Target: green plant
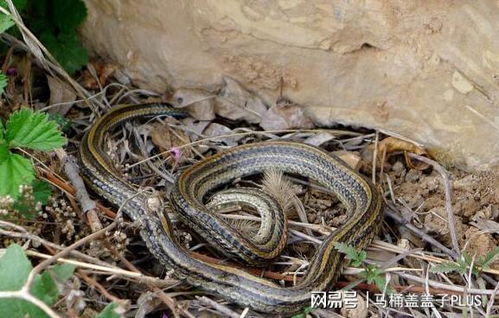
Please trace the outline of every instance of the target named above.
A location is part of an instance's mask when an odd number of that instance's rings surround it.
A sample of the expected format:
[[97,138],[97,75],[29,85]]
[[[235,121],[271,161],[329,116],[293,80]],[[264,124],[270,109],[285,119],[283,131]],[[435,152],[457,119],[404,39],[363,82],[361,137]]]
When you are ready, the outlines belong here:
[[[23,249],[18,244],[11,244],[8,248],[0,251],[0,312],[3,317],[18,318],[16,317],[44,318],[48,317],[54,311],[49,307],[55,304],[61,294],[62,287],[66,281],[72,277],[75,269],[74,265],[65,264],[52,266],[46,269],[40,268],[41,272],[32,266]],[[113,302],[106,306],[96,318],[118,318],[123,317],[124,310],[117,303]]]
[[360,267],[363,263],[367,256],[367,253],[364,251],[358,251],[355,247],[348,245],[344,243],[336,243],[335,245],[335,249],[336,249],[340,252],[347,255],[345,256],[349,261],[350,259],[350,265],[354,267]]
[[111,302],[103,309],[101,313],[98,314],[96,318],[118,318],[123,317],[123,313],[121,308],[117,303],[113,302]]
[[[2,33],[6,31],[15,25],[15,24],[11,17],[2,13],[0,13],[0,33]],[[14,5],[18,10],[22,10],[26,8],[27,0],[14,0],[12,1]],[[7,0],[0,0],[0,6],[3,8],[8,10]]]
[[[78,37],[77,29],[83,22],[87,15],[87,10],[82,0],[13,0],[13,4],[21,14],[26,24],[37,37],[66,71],[72,75],[88,62],[88,52],[81,44]],[[0,33],[4,32],[11,28],[15,23],[10,16],[0,13]],[[0,0],[0,6],[8,10],[8,6],[6,0]],[[19,32],[15,27],[9,32],[16,36],[19,36]]]
[[30,0],[27,13],[28,19],[28,26],[33,32],[47,48],[68,73],[73,74],[88,62],[88,55],[87,51],[81,44],[78,37],[77,30],[78,26],[82,24],[87,15],[87,10],[82,0]]
[[72,276],[74,271],[74,266],[66,264],[53,266],[36,275],[29,282],[29,277],[33,267],[20,246],[16,244],[12,244],[6,249],[4,254],[0,259],[0,311],[3,317],[19,317],[42,318],[48,317],[46,311],[42,309],[43,305],[51,306],[55,303],[60,294],[60,286]]
[[443,273],[456,272],[460,274],[464,274],[468,273],[470,268],[473,274],[477,275],[484,269],[488,269],[490,265],[499,254],[499,247],[497,247],[491,251],[484,256],[474,260],[465,250],[461,255],[456,261],[443,262],[437,265],[431,269],[432,272],[437,273]]
[[8,81],[8,79],[6,75],[0,72],[0,95],[3,94],[4,90],[7,85]]
[[48,115],[50,120],[56,122],[62,132],[66,132],[66,133],[70,131],[72,125],[72,121],[59,113],[49,113]]
[[50,189],[47,184],[35,180],[35,173],[31,161],[21,154],[12,151],[16,149],[29,149],[43,151],[47,151],[62,147],[65,143],[65,139],[61,134],[55,122],[49,120],[46,114],[28,109],[22,109],[13,113],[9,118],[5,126],[0,120],[0,197],[6,197],[11,198],[12,203],[16,201],[15,206],[21,213],[25,210],[29,209],[30,205],[24,200],[23,191],[26,189],[21,186],[30,185],[32,190],[33,203],[41,202],[44,205],[50,194]]
[[306,318],[308,314],[314,311],[316,309],[309,307],[304,307],[302,311],[303,312],[292,316],[292,318]]
[[[360,274],[367,282],[371,284],[373,283],[377,286],[379,290],[388,293],[393,293],[392,287],[386,285],[386,280],[384,276],[384,271],[379,266],[370,264],[364,267],[364,271]],[[361,267],[365,260],[367,256],[367,252],[358,250],[354,247],[343,243],[336,243],[335,248],[340,252],[345,254],[346,259],[350,260],[350,265],[357,268]]]
[[384,271],[379,266],[370,264],[365,267],[365,271],[361,274],[366,280],[369,284],[373,283],[377,286],[380,291],[385,292],[388,294],[392,294],[394,292],[392,288],[386,284],[386,280],[384,276]]

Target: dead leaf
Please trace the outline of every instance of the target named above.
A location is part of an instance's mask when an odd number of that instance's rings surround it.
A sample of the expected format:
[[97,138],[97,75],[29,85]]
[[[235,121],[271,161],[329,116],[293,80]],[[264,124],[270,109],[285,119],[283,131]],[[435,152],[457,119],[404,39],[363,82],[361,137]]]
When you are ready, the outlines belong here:
[[320,146],[325,143],[331,140],[335,139],[335,137],[333,134],[326,132],[320,132],[322,133],[315,134],[309,137],[304,140],[304,143],[315,146]]
[[49,104],[51,105],[64,103],[63,105],[59,105],[49,108],[48,112],[53,113],[58,113],[62,115],[66,114],[72,106],[77,97],[73,89],[67,84],[56,78],[47,75],[48,84],[50,92],[50,97]]
[[181,146],[191,141],[189,139],[183,131],[175,129],[163,124],[158,123],[153,125],[150,134],[153,144],[157,146],[163,154],[163,156],[170,164],[183,162],[184,161],[192,156],[192,152],[189,147],[185,147],[179,148]]
[[216,99],[215,104],[215,112],[221,116],[233,120],[243,120],[252,123],[258,123],[262,120],[262,115],[266,112],[267,108],[264,103],[260,98],[241,87],[239,83],[229,77],[224,77],[224,85]]
[[312,120],[307,116],[305,114],[301,106],[294,104],[286,104],[282,105],[276,105],[270,108],[263,116],[260,126],[265,130],[281,130],[298,128],[301,129],[309,129],[314,127]]
[[83,87],[87,89],[96,90],[103,86],[107,84],[108,77],[112,75],[118,68],[118,66],[110,63],[102,62],[98,61],[94,61],[87,65],[87,69],[82,72],[81,80],[80,81]]
[[203,121],[197,120],[191,117],[187,117],[187,118],[181,120],[183,125],[188,129],[187,134],[188,135],[190,136],[190,140],[194,141],[199,139],[199,136],[201,136],[206,128],[211,122],[209,121]]
[[350,167],[355,170],[358,170],[360,167],[361,159],[359,155],[359,154],[353,152],[342,150],[338,150],[340,151],[334,151],[333,154],[338,157],[346,163]]
[[214,95],[209,92],[202,89],[188,88],[178,88],[173,94],[173,102],[177,107],[181,108],[185,108],[188,113],[194,118],[198,120],[212,120],[215,118],[214,105]]
[[[232,130],[229,128],[220,124],[216,123],[212,123],[204,130],[203,134],[207,136],[208,137],[212,137],[232,134]],[[237,141],[241,139],[241,136],[229,136],[217,139],[218,141],[222,141],[229,146],[235,146],[237,145]]]

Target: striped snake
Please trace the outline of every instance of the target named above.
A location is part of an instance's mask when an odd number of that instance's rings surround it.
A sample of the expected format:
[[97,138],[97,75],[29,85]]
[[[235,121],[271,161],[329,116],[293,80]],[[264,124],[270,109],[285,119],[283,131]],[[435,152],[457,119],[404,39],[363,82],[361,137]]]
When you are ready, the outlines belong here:
[[[251,205],[272,211],[262,217],[262,224],[258,234],[252,239],[247,238],[231,226],[204,201],[206,196],[237,178],[257,174],[270,169],[277,169],[285,173],[301,175],[334,192],[346,207],[349,218],[344,225],[327,236],[310,261],[307,272],[294,287],[281,287],[271,282],[230,266],[210,263],[191,257],[188,251],[177,242],[172,225],[167,214],[150,204],[150,195],[137,191],[136,187],[118,176],[103,149],[105,134],[118,125],[130,119],[165,115],[179,118],[186,116],[183,112],[165,103],[116,106],[103,116],[98,118],[82,139],[79,152],[82,176],[90,188],[114,205],[121,207],[122,211],[133,221],[140,220],[140,233],[149,250],[162,264],[173,270],[175,277],[234,302],[261,312],[275,313],[287,315],[298,311],[309,304],[312,291],[324,291],[332,288],[340,273],[343,257],[334,247],[335,242],[343,242],[363,249],[370,243],[380,228],[382,221],[381,205],[382,201],[379,191],[365,178],[351,169],[341,160],[319,148],[301,143],[285,141],[272,141],[248,144],[231,148],[200,161],[186,169],[177,177],[169,198],[171,205],[180,218],[205,239],[226,254],[254,264],[259,264],[275,258],[285,243],[286,221],[281,219],[281,211],[274,211],[275,200],[259,190],[243,189],[244,193],[224,193],[220,202],[210,202],[212,207],[225,200],[244,201]],[[268,222],[275,218],[278,222]]]

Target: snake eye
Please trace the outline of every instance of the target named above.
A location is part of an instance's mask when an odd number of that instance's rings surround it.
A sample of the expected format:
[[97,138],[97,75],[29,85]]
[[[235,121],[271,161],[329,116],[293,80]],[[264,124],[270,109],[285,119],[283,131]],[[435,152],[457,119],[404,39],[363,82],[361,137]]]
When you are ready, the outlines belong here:
[[180,98],[176,98],[178,99],[176,100],[178,104],[182,104],[183,102],[183,98],[179,97]]

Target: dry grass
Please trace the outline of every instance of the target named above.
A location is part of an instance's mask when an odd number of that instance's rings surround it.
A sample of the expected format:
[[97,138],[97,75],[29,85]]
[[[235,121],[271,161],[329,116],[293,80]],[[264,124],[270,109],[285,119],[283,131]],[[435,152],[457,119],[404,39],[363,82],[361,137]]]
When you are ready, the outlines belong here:
[[[78,268],[71,291],[84,292],[77,297],[86,300],[86,311],[102,309],[104,303],[116,301],[132,313],[145,313],[149,310],[170,311],[176,316],[195,317],[202,313],[216,317],[267,317],[261,314],[226,303],[222,298],[193,290],[175,279],[167,269],[159,267],[145,249],[133,226],[120,219],[112,221],[120,211],[97,204],[90,214],[80,213],[74,221],[83,229],[80,239],[53,242],[58,224],[32,223],[21,220],[16,224],[0,220],[0,235],[25,245],[31,260],[43,260],[36,271],[56,262],[75,264]],[[430,271],[435,265],[458,258],[461,252],[452,207],[452,194],[449,173],[434,161],[429,162],[443,177],[445,195],[442,199],[447,206],[451,245],[440,236],[432,236],[414,225],[406,216],[416,214],[402,204],[397,196],[397,188],[404,182],[376,167],[378,161],[363,157],[364,173],[371,173],[371,178],[383,187],[386,195],[387,216],[383,232],[369,247],[368,264],[377,264],[390,278],[390,285],[399,293],[466,295],[471,294],[482,295],[482,305],[458,307],[446,305],[429,309],[421,308],[389,308],[373,305],[360,314],[394,317],[405,316],[430,316],[441,317],[452,314],[480,317],[499,313],[495,297],[499,288],[497,268],[486,268],[479,274],[437,274]],[[331,150],[341,148],[356,154],[388,135],[379,133],[362,133],[350,130],[319,129],[315,130],[255,131],[250,127],[233,128],[232,133],[215,137],[207,137],[180,122],[162,121],[174,131],[187,135],[189,139],[175,147],[184,153],[192,154],[183,163],[165,167],[163,161],[171,152],[153,153],[147,129],[151,128],[152,124],[124,126],[110,138],[110,147],[116,156],[116,168],[141,189],[160,184],[159,190],[167,192],[178,171],[206,155],[228,148],[221,142],[237,137],[240,143],[277,139],[302,141],[314,134],[326,131],[337,137],[323,146]],[[262,187],[275,196],[286,210],[296,210],[299,218],[290,220],[291,238],[286,253],[265,271],[245,268],[253,273],[291,285],[298,280],[306,269],[314,246],[320,243],[335,227],[330,225],[341,216],[341,207],[327,191],[310,182],[286,177],[277,171],[267,171]],[[74,137],[71,146],[76,146],[79,137],[92,121],[110,106],[122,102],[138,103],[148,98],[155,98],[158,94],[115,83],[106,84],[98,91],[88,91],[66,73],[43,46],[24,25],[9,0],[12,16],[23,36],[22,42],[7,35],[1,36],[4,41],[17,45],[32,55],[35,61],[46,73],[57,77],[71,86],[79,98],[75,104],[86,104],[91,112],[81,110],[73,120]],[[35,154],[31,154],[41,176],[57,188],[56,198],[66,202],[81,213],[81,207],[75,197],[75,190],[70,182],[60,175],[61,161],[68,154],[61,154],[59,159],[38,158]],[[193,236],[177,221],[179,239],[192,251],[193,257],[203,258],[208,261],[227,262],[210,253],[204,242]],[[226,212],[225,217],[242,221],[245,228],[257,225],[260,219],[241,210]],[[356,290],[364,300],[371,294],[379,292],[376,285],[363,283],[357,285]],[[308,314],[313,317],[331,317],[338,312],[333,310],[318,310]],[[97,234],[104,236],[96,252],[89,243]],[[343,274],[358,276],[362,269],[348,267]],[[352,278],[344,276],[337,285],[343,287],[352,283]],[[402,236],[408,230],[416,243],[407,242]],[[71,310],[62,302],[58,302],[57,311]],[[116,233],[125,233],[128,242],[118,240]],[[390,165],[403,160],[401,156],[395,156]],[[257,181],[251,179],[239,181],[245,184],[253,184]],[[352,317],[354,312],[341,312]],[[38,233],[32,232],[33,227],[39,229]],[[0,7],[0,12],[10,13]],[[310,221],[312,213],[316,219]],[[54,318],[58,313],[50,312]]]

